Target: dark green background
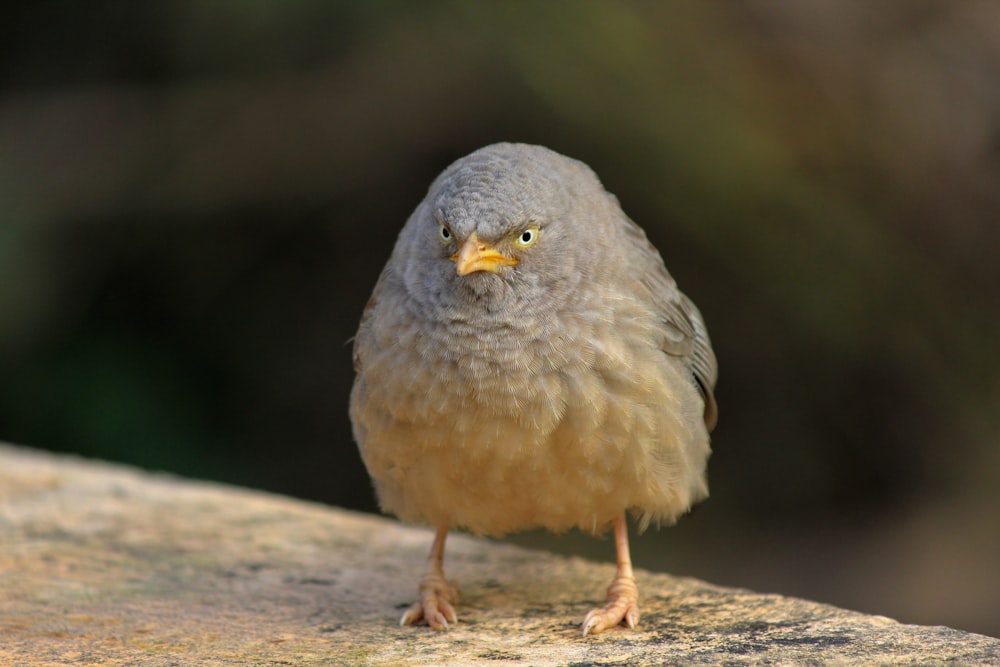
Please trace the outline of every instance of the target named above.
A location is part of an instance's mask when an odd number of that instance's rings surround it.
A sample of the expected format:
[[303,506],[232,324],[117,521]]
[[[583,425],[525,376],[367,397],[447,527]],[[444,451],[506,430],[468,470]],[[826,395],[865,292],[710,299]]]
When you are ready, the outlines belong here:
[[[482,145],[503,139],[541,143],[589,163],[659,247],[671,271],[705,314],[720,361],[720,420],[711,467],[712,498],[676,527],[633,540],[638,565],[762,590],[796,594],[900,618],[1000,634],[1000,296],[1000,46],[1000,11],[985,3],[883,2],[368,3],[236,1],[24,2],[5,9],[0,37],[0,439],[252,486],[371,511],[373,496],[350,434],[345,407],[352,376],[348,340],[400,226],[444,165]],[[575,535],[554,539],[532,534],[517,540],[611,560],[612,544]]]

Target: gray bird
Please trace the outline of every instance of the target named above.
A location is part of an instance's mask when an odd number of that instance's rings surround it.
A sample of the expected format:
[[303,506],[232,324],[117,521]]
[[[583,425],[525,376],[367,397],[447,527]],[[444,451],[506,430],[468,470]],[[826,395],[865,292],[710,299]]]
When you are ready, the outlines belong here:
[[362,317],[354,346],[355,381],[349,403],[354,434],[383,509],[406,521],[429,524],[437,531],[417,601],[402,615],[401,624],[424,622],[439,631],[456,622],[457,589],[444,578],[443,557],[446,534],[452,527],[492,536],[537,527],[559,532],[575,526],[592,533],[614,528],[618,569],[604,605],[589,612],[583,621],[583,635],[638,622],[638,593],[629,556],[626,512],[633,512],[644,529],[650,522],[670,524],[707,495],[706,467],[717,411],[713,393],[718,369],[703,319],[695,305],[678,289],[656,250],[586,165],[540,146],[504,143],[487,146],[453,163],[438,177],[403,228]]

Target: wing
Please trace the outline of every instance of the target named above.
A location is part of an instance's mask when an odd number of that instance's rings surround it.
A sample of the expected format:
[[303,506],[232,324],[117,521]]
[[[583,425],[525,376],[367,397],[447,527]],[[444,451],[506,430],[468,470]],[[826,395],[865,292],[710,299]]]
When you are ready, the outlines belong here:
[[662,344],[664,352],[680,359],[691,372],[693,381],[703,396],[705,406],[704,419],[707,429],[712,432],[717,422],[718,410],[714,395],[718,371],[716,359],[703,317],[693,302],[681,292],[667,270],[657,250],[648,240],[642,229],[626,217],[626,233],[630,237],[635,252],[630,254],[631,265],[640,272],[637,279],[641,290],[660,316],[664,334]]
[[364,345],[369,339],[370,319],[378,301],[384,285],[387,279],[387,274],[389,270],[388,265],[382,270],[370,297],[363,311],[360,321],[358,330],[353,339],[352,357],[353,367],[356,373],[360,372],[362,368],[361,355],[362,357],[360,346]]

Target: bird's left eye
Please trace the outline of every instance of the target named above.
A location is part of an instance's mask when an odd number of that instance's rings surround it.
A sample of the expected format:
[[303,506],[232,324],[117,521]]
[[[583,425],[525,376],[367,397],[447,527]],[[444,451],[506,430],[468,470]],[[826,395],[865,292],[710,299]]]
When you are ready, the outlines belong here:
[[539,234],[539,228],[536,226],[532,226],[522,231],[516,239],[516,245],[522,248],[526,248],[531,246],[537,241]]
[[444,244],[451,243],[453,236],[449,229],[443,224],[439,224],[439,228],[438,232],[439,240]]

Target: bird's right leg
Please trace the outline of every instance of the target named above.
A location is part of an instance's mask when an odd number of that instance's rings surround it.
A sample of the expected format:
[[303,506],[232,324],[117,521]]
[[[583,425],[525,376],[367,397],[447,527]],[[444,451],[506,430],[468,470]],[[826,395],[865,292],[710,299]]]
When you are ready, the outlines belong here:
[[400,620],[400,625],[412,625],[424,621],[434,630],[443,630],[448,628],[449,624],[458,622],[454,607],[459,599],[459,589],[445,579],[443,569],[443,555],[448,528],[439,528],[436,533],[428,559],[427,570],[419,585],[419,600],[409,607]]

